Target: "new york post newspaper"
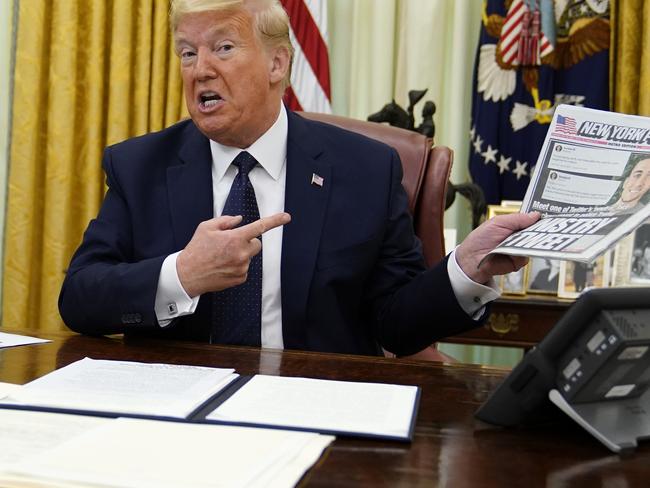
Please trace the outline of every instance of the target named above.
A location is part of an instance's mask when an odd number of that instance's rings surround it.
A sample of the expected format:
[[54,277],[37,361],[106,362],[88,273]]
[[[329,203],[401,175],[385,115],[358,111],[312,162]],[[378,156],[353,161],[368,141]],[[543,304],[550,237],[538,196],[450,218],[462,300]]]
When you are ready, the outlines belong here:
[[510,236],[492,252],[496,253],[590,262],[650,217],[650,118],[620,114],[570,105],[559,105],[556,110],[537,161],[536,167],[522,204],[521,212],[539,211],[543,216],[537,223]]

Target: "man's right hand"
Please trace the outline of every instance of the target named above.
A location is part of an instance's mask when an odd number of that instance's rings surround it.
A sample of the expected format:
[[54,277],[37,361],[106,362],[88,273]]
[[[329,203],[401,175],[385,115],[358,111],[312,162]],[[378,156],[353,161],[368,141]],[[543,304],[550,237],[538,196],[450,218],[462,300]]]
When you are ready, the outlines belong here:
[[251,258],[260,252],[262,245],[259,237],[267,231],[290,222],[291,218],[288,213],[278,213],[237,228],[242,219],[242,216],[223,216],[200,223],[189,243],[179,254],[176,261],[177,274],[186,293],[192,298],[207,292],[217,291],[238,285],[246,281],[249,265]]

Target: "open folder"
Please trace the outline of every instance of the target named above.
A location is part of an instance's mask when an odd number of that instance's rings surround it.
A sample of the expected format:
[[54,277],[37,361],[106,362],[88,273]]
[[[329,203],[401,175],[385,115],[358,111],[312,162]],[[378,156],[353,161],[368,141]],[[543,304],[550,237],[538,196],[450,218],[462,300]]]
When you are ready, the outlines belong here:
[[5,408],[73,413],[109,417],[128,417],[279,428],[349,436],[373,437],[405,441],[411,440],[421,391],[417,386],[339,381],[304,378],[257,375],[250,377],[240,377],[233,369],[102,360],[85,358],[46,375],[15,390],[0,400],[0,407]]

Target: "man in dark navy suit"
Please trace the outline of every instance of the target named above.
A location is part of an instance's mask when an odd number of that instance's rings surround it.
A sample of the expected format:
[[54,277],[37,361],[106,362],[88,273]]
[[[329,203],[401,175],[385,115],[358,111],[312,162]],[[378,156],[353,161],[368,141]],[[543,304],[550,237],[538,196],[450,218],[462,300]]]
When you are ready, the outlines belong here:
[[170,15],[176,50],[180,58],[186,101],[191,118],[167,129],[106,148],[103,161],[109,189],[97,218],[91,222],[72,260],[59,299],[60,314],[71,329],[88,334],[128,333],[222,343],[378,355],[382,348],[398,354],[413,354],[440,338],[480,324],[488,302],[497,296],[491,276],[514,271],[525,264],[526,258],[493,255],[477,266],[487,253],[509,234],[534,222],[539,216],[515,214],[493,219],[472,233],[454,252],[433,269],[426,270],[408,211],[399,158],[393,148],[332,126],[306,120],[286,110],[281,100],[289,79],[292,54],[286,14],[277,1],[253,0],[218,2],[214,0],[174,0]]

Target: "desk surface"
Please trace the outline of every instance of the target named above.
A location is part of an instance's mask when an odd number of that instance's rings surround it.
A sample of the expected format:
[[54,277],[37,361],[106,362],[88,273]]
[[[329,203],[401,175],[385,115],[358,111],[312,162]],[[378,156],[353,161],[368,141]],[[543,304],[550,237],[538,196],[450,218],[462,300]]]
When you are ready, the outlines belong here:
[[420,385],[422,393],[414,440],[411,444],[361,439],[338,438],[301,482],[305,486],[399,486],[480,487],[540,486],[551,487],[600,486],[633,487],[650,485],[650,442],[643,444],[631,458],[623,458],[613,455],[578,427],[566,422],[535,428],[505,430],[488,427],[473,419],[473,413],[506,372],[501,370],[461,364],[447,365],[415,361],[328,354],[251,349],[191,343],[84,337],[70,333],[48,334],[2,329],[7,332],[53,339],[52,343],[0,350],[0,382],[24,383],[84,357],[225,367],[233,367],[241,374],[262,374],[311,377],[341,380],[372,381]]

